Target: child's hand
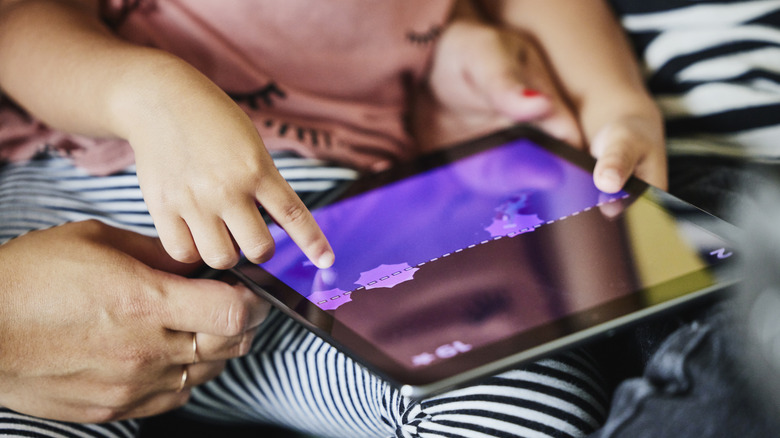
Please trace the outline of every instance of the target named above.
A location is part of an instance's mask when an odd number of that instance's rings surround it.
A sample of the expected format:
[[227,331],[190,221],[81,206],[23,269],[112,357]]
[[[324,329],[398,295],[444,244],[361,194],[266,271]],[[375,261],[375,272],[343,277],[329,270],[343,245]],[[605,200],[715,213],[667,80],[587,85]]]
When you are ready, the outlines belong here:
[[620,115],[607,118],[605,122],[595,125],[599,126],[589,144],[590,153],[598,159],[594,171],[594,182],[599,189],[608,193],[614,193],[621,190],[627,180],[632,174],[653,185],[663,189],[667,189],[667,166],[662,116],[650,107],[645,113]]
[[238,261],[238,248],[251,262],[260,263],[273,256],[274,244],[258,208],[258,203],[286,231],[317,267],[328,267],[334,262],[332,250],[312,216],[275,167],[255,127],[246,114],[215,85],[192,69],[184,66],[185,74],[177,71],[175,84],[168,83],[165,89],[153,88],[139,100],[145,110],[133,112],[136,122],[132,129],[126,129],[126,136],[135,151],[139,182],[146,202],[166,251],[175,259],[184,262],[196,261],[199,257],[210,266],[220,269],[231,267]]
[[663,121],[660,111],[647,91],[638,65],[625,34],[607,1],[601,0],[586,1],[548,0],[541,2],[530,0],[492,0],[476,2],[484,16],[502,28],[519,35],[531,35],[549,62],[550,69],[558,79],[559,88],[570,102],[581,130],[584,144],[597,160],[593,181],[602,191],[613,192],[619,190],[633,173],[659,188],[667,188],[667,176]]
[[330,266],[334,255],[321,231],[301,201],[277,171],[251,120],[220,88],[183,60],[163,51],[126,42],[115,35],[102,22],[97,1],[50,1],[46,2],[5,2],[0,9],[0,67],[2,89],[29,112],[52,127],[89,136],[122,138],[129,141],[135,153],[138,177],[144,197],[166,251],[179,262],[194,262],[201,258],[213,268],[228,268],[237,262],[239,247],[252,262],[263,261],[272,255],[274,245],[257,207],[258,202],[292,238],[316,266]]
[[536,45],[529,39],[517,34],[471,20],[461,20],[453,23],[443,32],[438,42],[426,88],[422,89],[415,103],[415,133],[423,148],[433,148],[466,139],[520,122],[529,122],[551,135],[576,145],[581,145],[582,138],[576,118],[558,90],[555,78]]
[[415,133],[423,148],[430,148],[449,144],[521,122],[531,123],[549,134],[582,148],[587,148],[597,160],[593,181],[600,190],[612,193],[620,190],[632,173],[661,188],[666,188],[666,162],[661,115],[646,95],[609,87],[580,96],[575,104],[570,105],[551,67],[534,41],[520,32],[504,30],[471,20],[463,20],[452,23],[442,35],[437,47],[427,86],[418,96],[415,111]]

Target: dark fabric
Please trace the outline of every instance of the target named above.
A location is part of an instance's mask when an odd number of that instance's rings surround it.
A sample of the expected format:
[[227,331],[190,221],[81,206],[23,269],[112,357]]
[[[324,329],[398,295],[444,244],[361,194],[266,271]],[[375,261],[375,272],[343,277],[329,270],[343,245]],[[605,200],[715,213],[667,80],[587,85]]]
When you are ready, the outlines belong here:
[[760,379],[740,359],[746,355],[745,343],[734,328],[736,323],[726,306],[717,306],[709,315],[682,327],[665,340],[649,362],[642,377],[627,380],[618,387],[613,402],[613,408],[604,427],[591,438],[644,438],[673,437],[677,438],[736,437],[746,438],[778,436],[777,416],[780,412],[752,391],[754,379]]
[[771,313],[774,309],[763,309],[766,316],[759,334],[753,333],[750,328],[756,323],[756,304],[761,296],[767,302],[780,303],[780,223],[776,220],[780,215],[779,167],[775,165],[750,164],[724,159],[687,158],[670,160],[670,191],[694,205],[743,227],[745,231],[738,243],[741,269],[747,280],[736,286],[721,300],[642,325],[634,331],[635,340],[647,361],[641,376],[627,379],[619,385],[613,397],[610,414],[605,424],[592,438],[723,437],[740,437],[744,438],[778,436],[780,429],[780,362],[775,344],[780,332],[780,313]]

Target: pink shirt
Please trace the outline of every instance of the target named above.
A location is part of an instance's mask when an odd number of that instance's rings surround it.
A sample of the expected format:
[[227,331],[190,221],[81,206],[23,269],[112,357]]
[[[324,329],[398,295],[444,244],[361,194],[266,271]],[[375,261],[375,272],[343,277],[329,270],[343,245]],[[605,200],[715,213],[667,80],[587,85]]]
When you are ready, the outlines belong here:
[[[378,167],[411,154],[413,146],[404,126],[407,88],[426,73],[434,42],[448,19],[454,0],[139,0],[104,0],[103,16],[121,37],[139,44],[161,48],[183,58],[204,73],[236,100],[256,124],[268,150],[293,150],[304,156],[321,158],[360,168]],[[46,144],[69,153],[78,164],[95,173],[106,174],[132,163],[132,152],[126,142],[114,140],[97,140],[55,132],[3,105],[0,109],[0,159],[26,159]]]

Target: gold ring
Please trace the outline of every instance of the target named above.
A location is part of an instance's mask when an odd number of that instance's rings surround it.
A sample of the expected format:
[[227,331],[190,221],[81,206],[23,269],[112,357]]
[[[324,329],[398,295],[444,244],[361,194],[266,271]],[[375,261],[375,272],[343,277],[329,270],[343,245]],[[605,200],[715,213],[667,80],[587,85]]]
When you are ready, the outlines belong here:
[[192,342],[192,357],[191,364],[193,364],[197,363],[198,357],[197,333],[193,333]]
[[184,388],[188,378],[188,366],[184,364],[181,379],[178,389],[176,391],[177,393],[181,392]]

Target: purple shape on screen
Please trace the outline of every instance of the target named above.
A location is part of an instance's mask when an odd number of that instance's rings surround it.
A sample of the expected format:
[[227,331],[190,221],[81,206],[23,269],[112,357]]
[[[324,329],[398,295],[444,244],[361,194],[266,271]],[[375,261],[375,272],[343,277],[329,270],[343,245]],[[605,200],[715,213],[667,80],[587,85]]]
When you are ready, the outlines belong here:
[[[410,280],[414,271],[405,270],[479,245],[499,236],[512,236],[596,205],[604,194],[594,187],[591,174],[575,165],[558,159],[551,153],[527,140],[517,140],[463,159],[456,165],[445,165],[314,211],[314,216],[327,236],[337,257],[328,278],[324,278],[282,229],[274,225],[269,227],[276,243],[276,255],[261,266],[305,297],[331,289],[354,290],[356,282],[366,288],[397,286],[400,282]],[[387,267],[398,261],[403,261],[402,268]],[[516,223],[520,229],[503,228]]]
[[314,303],[320,308],[324,310],[334,310],[343,304],[351,301],[350,292],[336,288],[325,291],[321,291],[315,292],[308,296],[308,300]]
[[382,264],[375,268],[365,272],[361,272],[360,278],[355,283],[363,286],[367,289],[380,288],[391,288],[406,281],[413,279],[414,274],[419,268],[411,268],[408,263],[402,263],[400,264]]
[[545,223],[535,214],[530,215],[517,215],[510,217],[494,218],[493,223],[485,229],[493,237],[521,234],[525,232],[533,231],[535,226]]

